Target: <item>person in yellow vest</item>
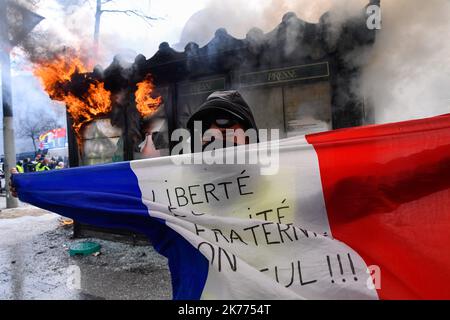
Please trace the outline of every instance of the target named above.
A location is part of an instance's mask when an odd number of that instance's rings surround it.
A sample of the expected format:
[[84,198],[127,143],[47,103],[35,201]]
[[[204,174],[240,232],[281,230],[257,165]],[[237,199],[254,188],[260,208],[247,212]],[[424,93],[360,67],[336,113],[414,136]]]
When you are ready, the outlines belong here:
[[22,161],[18,161],[16,164],[16,168],[18,173],[24,173],[23,161],[22,163]]
[[35,172],[40,171],[40,168],[42,164],[42,161],[40,161],[36,163],[34,167],[34,170]]
[[55,167],[55,169],[63,169],[64,167],[64,162],[59,162]]
[[36,168],[35,170],[36,172],[41,171],[46,171],[50,170],[49,165],[48,167],[50,160],[48,158],[44,157],[42,161],[37,164],[35,168]]

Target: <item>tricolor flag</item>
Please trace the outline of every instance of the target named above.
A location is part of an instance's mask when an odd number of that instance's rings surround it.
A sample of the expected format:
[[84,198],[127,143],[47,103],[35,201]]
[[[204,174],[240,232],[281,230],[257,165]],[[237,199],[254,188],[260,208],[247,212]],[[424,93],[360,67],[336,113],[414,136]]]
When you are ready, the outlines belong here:
[[28,174],[15,175],[14,182],[21,200],[82,222],[99,226],[128,229],[146,234],[157,251],[168,258],[172,279],[174,299],[450,299],[450,114],[427,119],[341,130],[281,140],[279,144],[279,171],[274,175],[262,175],[259,165],[244,164],[228,165],[175,165],[172,157],[168,157]]

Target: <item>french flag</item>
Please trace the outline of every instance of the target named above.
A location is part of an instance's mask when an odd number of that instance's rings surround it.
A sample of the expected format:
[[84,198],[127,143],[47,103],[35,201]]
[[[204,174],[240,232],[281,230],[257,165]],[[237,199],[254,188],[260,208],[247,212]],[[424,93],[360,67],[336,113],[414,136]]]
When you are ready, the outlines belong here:
[[158,252],[168,258],[171,273],[174,299],[450,299],[450,147],[450,114],[433,118],[339,130],[280,140],[277,173],[272,175],[261,175],[260,164],[176,164],[173,157],[191,157],[186,155],[42,172],[14,175],[13,180],[20,200],[87,224],[112,228],[128,229],[145,234]]

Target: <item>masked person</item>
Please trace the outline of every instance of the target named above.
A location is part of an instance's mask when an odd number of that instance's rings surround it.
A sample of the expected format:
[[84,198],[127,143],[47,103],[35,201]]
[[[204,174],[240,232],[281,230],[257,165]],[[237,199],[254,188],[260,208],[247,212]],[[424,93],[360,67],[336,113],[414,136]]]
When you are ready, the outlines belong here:
[[[195,125],[197,121],[201,122],[202,136],[201,144],[203,149],[217,138],[223,140],[223,147],[231,145],[234,146],[258,142],[257,127],[251,110],[249,106],[238,91],[233,90],[231,91],[217,91],[211,94],[207,99],[189,119],[187,123],[187,127],[191,134],[191,147],[193,152],[200,151],[195,149],[195,139],[197,138],[194,133]],[[221,134],[210,139],[205,139],[205,133],[210,129],[218,130]],[[248,129],[253,129],[255,133],[256,141],[249,141],[249,137],[244,134]]]

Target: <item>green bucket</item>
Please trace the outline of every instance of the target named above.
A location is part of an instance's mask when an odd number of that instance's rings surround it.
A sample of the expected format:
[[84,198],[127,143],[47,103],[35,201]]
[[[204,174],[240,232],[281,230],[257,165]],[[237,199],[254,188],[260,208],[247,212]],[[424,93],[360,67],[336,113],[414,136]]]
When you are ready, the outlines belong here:
[[80,255],[85,256],[90,255],[96,252],[99,252],[101,248],[100,244],[93,242],[80,242],[74,244],[70,246],[69,251],[69,255],[72,256]]

